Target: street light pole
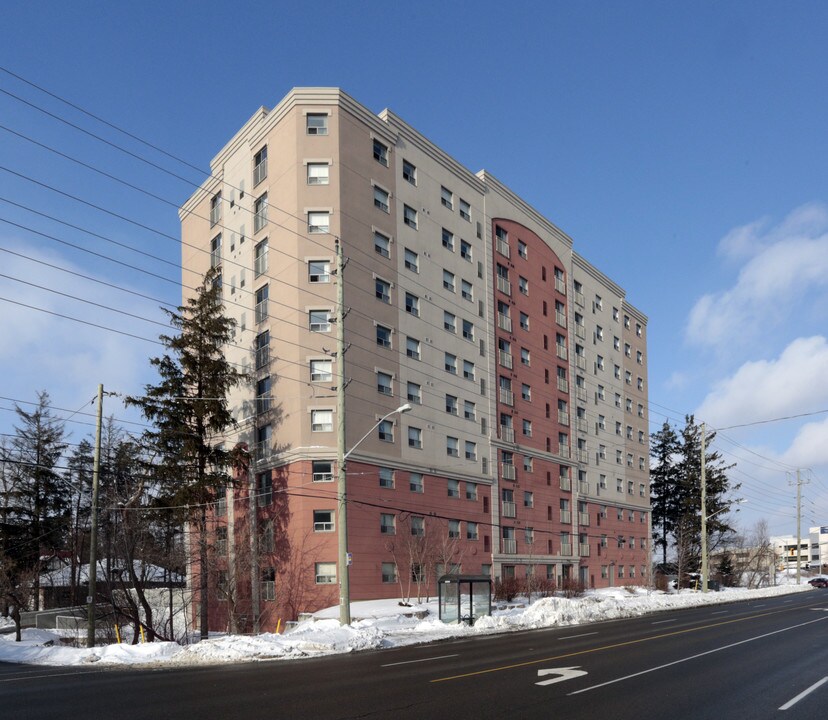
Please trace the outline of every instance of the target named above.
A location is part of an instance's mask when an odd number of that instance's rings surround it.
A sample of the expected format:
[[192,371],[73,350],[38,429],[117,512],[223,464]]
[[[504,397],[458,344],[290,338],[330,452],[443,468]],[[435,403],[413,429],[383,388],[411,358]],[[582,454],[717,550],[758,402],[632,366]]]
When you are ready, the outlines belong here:
[[[373,426],[349,451],[345,452],[344,419],[344,402],[339,405],[341,415],[338,419],[340,434],[338,445],[338,459],[337,488],[338,510],[337,524],[338,538],[338,561],[340,596],[340,624],[349,625],[351,621],[350,608],[349,561],[347,525],[346,463],[349,456],[383,422],[393,415],[411,411],[411,405],[407,403],[381,417]],[[343,384],[342,375],[338,383]]]
[[[731,506],[727,506],[707,515],[703,513],[701,518],[702,524],[702,535],[701,539],[702,549],[702,592],[708,592],[707,561],[707,534],[706,529],[708,520],[716,515],[729,510]],[[745,499],[737,499],[731,504],[742,504],[748,501]]]
[[702,593],[708,592],[708,565],[707,520],[708,518],[706,508],[706,463],[705,442],[706,438],[705,429],[705,423],[701,423],[701,471],[700,475],[701,493],[701,554],[702,576]]

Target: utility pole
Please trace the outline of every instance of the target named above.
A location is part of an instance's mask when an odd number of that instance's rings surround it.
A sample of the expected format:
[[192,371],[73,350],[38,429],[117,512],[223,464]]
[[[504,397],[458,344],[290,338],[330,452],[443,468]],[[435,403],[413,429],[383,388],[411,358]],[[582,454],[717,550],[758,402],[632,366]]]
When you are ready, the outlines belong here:
[[251,566],[251,609],[253,624],[253,633],[258,635],[260,631],[260,579],[259,556],[258,527],[258,493],[255,469],[255,460],[251,459],[251,464],[249,472],[249,515]]
[[700,462],[701,470],[700,474],[701,496],[701,549],[702,593],[708,592],[708,560],[707,523],[706,498],[706,454],[705,450],[706,432],[705,423],[701,423],[701,455]]
[[350,557],[348,552],[346,470],[345,445],[346,441],[345,412],[345,342],[344,265],[342,243],[339,237],[335,240],[336,262],[337,294],[336,326],[337,330],[336,370],[337,376],[337,497],[338,503],[337,520],[338,558],[340,622],[343,626],[351,623],[349,571]]
[[98,384],[97,407],[96,436],[93,461],[93,474],[91,507],[90,546],[88,573],[88,593],[87,597],[88,613],[87,647],[94,647],[96,630],[95,625],[96,606],[95,602],[96,588],[96,574],[97,515],[101,444],[102,420],[103,384]]

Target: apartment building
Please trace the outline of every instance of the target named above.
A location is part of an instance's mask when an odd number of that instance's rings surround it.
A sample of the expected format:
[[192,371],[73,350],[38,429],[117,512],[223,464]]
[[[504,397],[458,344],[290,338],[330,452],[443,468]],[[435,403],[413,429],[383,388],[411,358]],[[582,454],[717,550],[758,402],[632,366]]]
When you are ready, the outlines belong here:
[[[244,442],[251,451],[251,476],[217,500],[212,516],[211,613],[217,627],[246,627],[256,615],[262,628],[338,602],[336,459],[337,449],[336,389],[344,383],[351,598],[360,600],[435,591],[435,578],[446,571],[507,577],[541,576],[559,584],[571,579],[594,587],[647,582],[650,553],[646,317],[628,302],[622,289],[574,250],[572,240],[489,173],[469,171],[393,113],[374,114],[337,88],[295,88],[272,110],[260,108],[212,160],[212,176],[181,208],[184,297],[211,266],[219,268],[226,311],[239,325],[227,357],[252,374],[251,385],[236,390],[230,400],[241,430],[226,443]],[[336,376],[336,316],[338,283],[344,292],[345,374]],[[345,270],[336,273],[336,243],[341,243]]]

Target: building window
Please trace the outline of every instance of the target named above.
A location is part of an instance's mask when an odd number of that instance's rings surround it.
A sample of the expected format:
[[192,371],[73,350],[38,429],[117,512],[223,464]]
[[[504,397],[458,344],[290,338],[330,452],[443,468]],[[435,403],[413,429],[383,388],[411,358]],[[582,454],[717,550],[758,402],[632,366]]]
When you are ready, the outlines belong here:
[[254,232],[258,232],[266,226],[268,221],[268,197],[266,192],[256,199],[254,205]]
[[382,580],[383,583],[397,583],[397,565],[393,562],[383,562],[381,566]]
[[417,404],[421,404],[422,400],[421,395],[421,386],[417,383],[409,381],[407,384],[407,399],[410,403]]
[[446,393],[445,400],[445,409],[447,413],[454,415],[458,415],[458,399],[454,396]]
[[309,329],[313,332],[330,332],[331,328],[331,324],[330,311],[326,310],[311,310],[309,313]]
[[334,510],[313,510],[313,532],[333,532],[335,528],[334,514]]
[[211,268],[217,268],[221,263],[221,233],[212,239],[211,244],[211,251],[210,264]]
[[310,283],[330,283],[330,262],[326,260],[308,261],[308,278]]
[[264,601],[273,601],[276,599],[275,586],[275,568],[263,568],[261,572],[260,590],[261,594],[261,599]]
[[456,539],[460,538],[460,520],[450,519],[448,522],[448,539]]
[[268,286],[267,284],[255,290],[255,320],[257,324],[263,323],[268,316]]
[[404,223],[408,226],[416,230],[418,226],[417,217],[417,211],[413,208],[407,205],[404,205]]
[[472,261],[472,246],[466,241],[461,239],[460,244],[460,257],[467,261],[470,262]]
[[451,232],[444,228],[443,227],[441,235],[442,241],[442,246],[449,250],[453,252],[454,250],[454,236]]
[[447,482],[447,496],[453,498],[460,498],[459,485],[459,481],[450,479]]
[[465,496],[467,500],[476,501],[478,498],[478,488],[476,483],[465,482]]
[[375,278],[375,293],[377,298],[386,303],[391,303],[390,292],[391,287],[390,283],[379,278]]
[[528,259],[528,255],[527,246],[522,240],[518,240],[518,253],[520,257],[524,259]]
[[414,427],[408,427],[408,443],[409,447],[418,449],[422,449],[422,429]]
[[521,294],[528,296],[529,292],[528,285],[528,280],[520,275],[519,277],[519,290]]
[[519,317],[519,322],[521,329],[526,330],[524,331],[529,331],[529,315],[523,312],[520,312]]
[[475,403],[467,400],[464,400],[464,418],[468,420],[475,421],[476,419],[476,407]]
[[228,537],[228,531],[227,527],[220,527],[216,529],[215,538],[215,551],[217,555],[223,556],[227,554],[228,545],[227,541]]
[[258,184],[267,177],[267,146],[265,146],[254,155],[254,172],[253,183],[255,187]]
[[273,499],[272,490],[272,477],[270,471],[267,472],[259,473],[256,477],[257,497],[256,502],[257,506],[262,507],[270,505]]
[[475,337],[474,328],[474,324],[467,320],[462,320],[462,334],[463,338],[469,341],[474,342]]
[[254,448],[254,458],[259,461],[267,459],[270,455],[271,450],[272,430],[272,426],[268,423],[256,429],[256,442]]
[[453,194],[450,190],[443,186],[441,186],[441,204],[445,207],[451,210],[453,209]]
[[257,370],[264,368],[269,364],[269,346],[270,334],[269,329],[256,335],[255,346],[255,362]]
[[420,351],[420,340],[410,337],[406,337],[406,355],[411,358],[417,360],[421,360]]
[[472,461],[477,461],[476,443],[472,441],[465,441],[465,459]]
[[328,114],[314,114],[308,113],[306,120],[307,135],[328,135]]
[[459,212],[461,217],[466,221],[471,222],[471,209],[470,204],[466,201],[460,197],[459,202]]
[[520,353],[521,363],[526,366],[530,366],[531,364],[530,351],[526,348],[521,348]]
[[422,473],[417,473],[411,472],[409,479],[409,488],[411,492],[418,493],[424,493],[424,482]]
[[415,186],[417,185],[417,168],[413,164],[406,160],[403,160],[402,172],[403,174],[403,179]]
[[405,297],[405,311],[414,316],[419,318],[419,298],[411,293],[406,292]]
[[475,377],[475,368],[474,363],[470,361],[464,360],[463,363],[463,376],[465,379],[474,381]]
[[[458,438],[449,436],[446,439],[446,450],[447,456],[452,457],[459,457],[459,442]],[[459,491],[458,489],[456,497],[459,497]],[[452,482],[456,483],[457,481],[449,481],[450,485]]]
[[375,252],[383,257],[388,258],[390,257],[390,238],[380,232],[374,231],[374,246]]
[[390,348],[391,346],[392,331],[391,329],[381,325],[376,325],[376,344],[381,347]]
[[418,273],[419,271],[419,258],[417,253],[407,248],[406,247],[404,254],[404,260],[405,268],[413,272]]
[[471,283],[463,279],[461,282],[461,294],[464,299],[473,302],[473,287]]
[[527,419],[522,419],[522,432],[524,436],[528,437],[532,437],[532,421]]
[[333,482],[332,462],[324,460],[314,460],[312,463],[312,482]]
[[379,393],[390,396],[393,396],[392,381],[392,375],[378,370],[376,374],[377,378],[377,389]]
[[[425,525],[423,517],[415,516],[410,516],[410,527],[411,535],[421,537],[425,535]],[[422,574],[418,571],[418,579],[422,579]],[[416,570],[420,570],[419,565]]]
[[443,287],[451,292],[455,292],[455,275],[449,271],[444,269],[443,272]]
[[380,467],[378,473],[380,487],[388,489],[393,489],[395,485],[395,474],[393,469],[384,467]]
[[257,414],[263,414],[269,412],[271,408],[271,397],[270,393],[271,389],[271,380],[270,376],[267,376],[256,381],[256,410]]
[[378,439],[384,442],[394,442],[393,427],[393,423],[389,420],[382,420],[378,426]]
[[211,227],[217,224],[221,219],[221,193],[219,192],[212,197],[210,203],[210,219]]
[[375,185],[373,189],[374,197],[374,206],[382,211],[386,213],[390,213],[390,205],[389,207],[390,196],[389,192]]
[[312,211],[307,213],[308,221],[308,232],[317,234],[322,233],[328,233],[330,229],[330,215],[328,212],[318,211]]
[[319,562],[315,564],[315,580],[316,584],[335,584],[337,580],[336,571],[336,563],[330,562]]
[[311,410],[312,430],[314,432],[331,432],[333,429],[333,410]]
[[466,522],[466,539],[471,540],[478,540],[479,535],[478,532],[478,523],[474,522]]
[[384,144],[375,138],[373,141],[373,158],[382,165],[388,168],[389,162],[389,148]]
[[457,373],[457,357],[450,353],[445,353],[444,368],[448,373],[456,375]]
[[326,163],[307,163],[307,185],[329,185],[329,165]]

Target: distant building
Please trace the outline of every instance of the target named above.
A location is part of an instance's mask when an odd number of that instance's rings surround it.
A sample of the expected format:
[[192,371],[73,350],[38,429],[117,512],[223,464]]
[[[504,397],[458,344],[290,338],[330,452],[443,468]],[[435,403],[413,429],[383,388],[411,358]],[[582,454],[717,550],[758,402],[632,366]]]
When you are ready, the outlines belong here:
[[[374,114],[337,88],[296,88],[271,110],[260,107],[212,161],[212,176],[181,208],[184,298],[212,265],[219,270],[225,309],[239,324],[227,357],[254,375],[253,385],[234,392],[231,404],[242,429],[226,442],[244,442],[253,452],[252,482],[219,498],[211,518],[211,615],[217,627],[250,627],[252,586],[259,585],[261,627],[338,602],[336,467],[336,385],[346,383],[346,449],[354,448],[347,465],[351,596],[355,601],[407,594],[417,582],[433,596],[434,579],[447,571],[576,583],[597,587],[646,583],[650,561],[650,523],[646,316],[628,302],[623,289],[573,249],[573,240],[486,171],[471,172],[390,111]],[[344,283],[347,349],[345,379],[335,376],[336,284]],[[341,241],[347,264],[341,278],[335,274],[334,240]],[[406,402],[413,410],[390,417],[360,441],[373,425]],[[250,517],[256,517],[258,543],[250,543]],[[251,491],[257,497],[255,514],[248,511]]]
[[[824,566],[828,567],[828,526],[817,526],[810,528],[808,533],[803,533],[799,545],[799,557],[801,567],[809,567],[818,569]],[[795,568],[797,564],[797,538],[791,535],[771,538],[773,544],[782,565],[788,568]]]

